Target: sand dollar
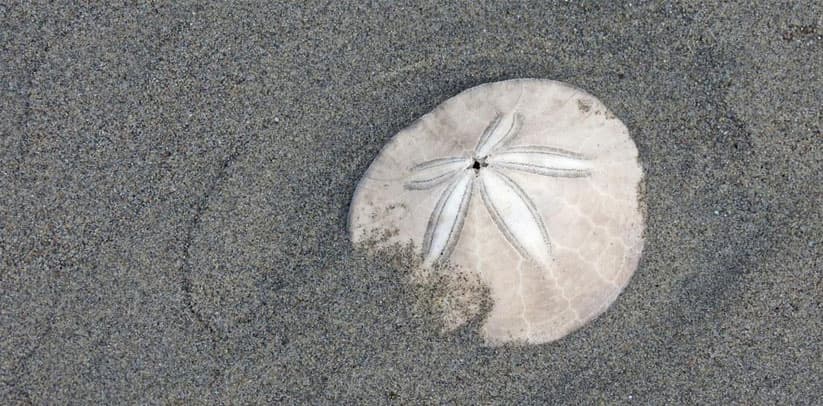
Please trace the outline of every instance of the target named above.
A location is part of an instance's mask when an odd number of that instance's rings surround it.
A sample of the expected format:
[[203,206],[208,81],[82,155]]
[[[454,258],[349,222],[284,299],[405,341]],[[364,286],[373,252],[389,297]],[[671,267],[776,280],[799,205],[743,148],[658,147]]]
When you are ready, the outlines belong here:
[[640,199],[642,175],[637,149],[625,125],[592,95],[562,82],[534,79],[517,79],[479,85],[452,97],[398,133],[386,144],[359,182],[350,207],[349,230],[355,245],[374,235],[383,235],[378,244],[412,243],[421,260],[420,269],[437,268],[474,275],[487,286],[493,304],[480,332],[489,345],[511,342],[544,343],[561,338],[605,311],[626,285],[637,266],[643,245],[644,217]]

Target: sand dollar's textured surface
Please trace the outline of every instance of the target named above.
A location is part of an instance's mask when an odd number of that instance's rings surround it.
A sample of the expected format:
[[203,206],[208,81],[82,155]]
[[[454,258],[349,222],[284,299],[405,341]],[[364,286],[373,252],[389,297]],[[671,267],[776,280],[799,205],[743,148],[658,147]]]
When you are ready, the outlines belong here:
[[440,264],[450,266],[445,272],[466,272],[480,278],[490,290],[493,307],[481,330],[486,343],[497,344],[511,341],[542,343],[559,339],[605,311],[627,283],[637,265],[643,245],[643,215],[639,197],[642,175],[636,148],[625,126],[597,99],[583,91],[555,80],[519,79],[486,84],[469,89],[448,100],[391,139],[377,157],[359,183],[351,206],[350,230],[355,243],[383,232],[382,244],[412,242],[423,259],[422,268]]

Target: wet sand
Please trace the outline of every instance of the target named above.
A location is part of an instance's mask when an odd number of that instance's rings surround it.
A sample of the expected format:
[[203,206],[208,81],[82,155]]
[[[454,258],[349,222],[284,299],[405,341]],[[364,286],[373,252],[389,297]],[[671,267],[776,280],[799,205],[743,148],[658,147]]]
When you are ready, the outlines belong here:
[[[362,6],[357,3],[235,6],[140,6],[117,9],[0,5],[0,188],[0,403],[569,403],[747,403],[812,404],[823,395],[821,238],[823,59],[819,4],[809,1],[786,6],[769,3],[709,6],[639,4],[423,5]],[[646,244],[640,266],[625,291],[604,315],[558,342],[539,346],[484,348],[475,324],[444,335],[414,308],[419,299],[394,263],[353,252],[346,231],[346,217],[353,188],[383,144],[394,134],[449,97],[480,83],[520,77],[554,78],[582,88],[599,98],[627,125],[639,149],[645,173],[647,217]]]

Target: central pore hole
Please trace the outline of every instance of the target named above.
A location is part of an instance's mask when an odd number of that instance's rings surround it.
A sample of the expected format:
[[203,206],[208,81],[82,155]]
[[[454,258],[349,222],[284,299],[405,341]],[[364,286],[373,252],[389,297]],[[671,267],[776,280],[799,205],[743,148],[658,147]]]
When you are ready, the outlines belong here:
[[488,163],[485,162],[485,157],[481,158],[475,158],[471,168],[477,171],[482,168],[488,166]]

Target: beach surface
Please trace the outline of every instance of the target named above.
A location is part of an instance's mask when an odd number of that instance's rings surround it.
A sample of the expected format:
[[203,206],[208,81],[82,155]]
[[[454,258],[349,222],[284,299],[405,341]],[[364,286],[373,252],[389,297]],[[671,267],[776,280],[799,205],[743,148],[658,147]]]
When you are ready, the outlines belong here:
[[[689,2],[571,3],[305,2],[218,5],[166,4],[106,8],[13,2],[0,6],[0,404],[395,403],[520,404],[667,403],[815,404],[823,397],[823,138],[821,134],[823,95],[823,8],[818,1],[697,4]],[[476,331],[482,320],[443,334],[419,308],[420,297],[397,262],[353,251],[345,225],[356,182],[392,135],[455,94],[482,83],[522,77],[557,79],[591,92],[626,124],[638,148],[645,175],[646,239],[640,265],[624,292],[602,316],[557,342],[542,345],[486,347]]]

